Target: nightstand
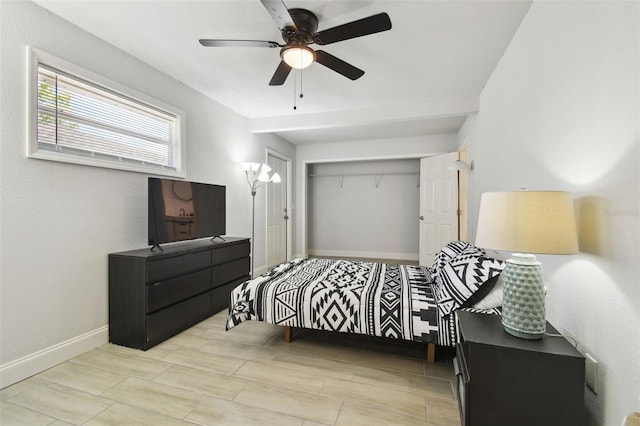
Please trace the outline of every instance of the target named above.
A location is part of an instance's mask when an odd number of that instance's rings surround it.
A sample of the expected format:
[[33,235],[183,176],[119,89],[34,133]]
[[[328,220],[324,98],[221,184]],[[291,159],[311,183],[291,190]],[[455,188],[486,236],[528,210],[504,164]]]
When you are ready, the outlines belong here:
[[[501,323],[501,316],[461,311],[457,311],[460,338],[456,348],[454,367],[456,371],[459,407],[463,426],[542,426],[582,426],[584,422],[584,387],[585,359],[565,338],[545,336],[539,340],[525,340],[510,335],[505,332]],[[547,322],[547,333],[558,333],[556,329]]]

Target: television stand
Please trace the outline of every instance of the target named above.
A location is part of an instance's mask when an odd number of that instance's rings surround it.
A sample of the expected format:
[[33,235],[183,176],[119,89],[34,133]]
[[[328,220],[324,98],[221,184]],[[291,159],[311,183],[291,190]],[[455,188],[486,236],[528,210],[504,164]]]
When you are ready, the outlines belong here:
[[228,307],[231,290],[249,279],[250,263],[250,244],[248,238],[227,237],[226,241],[210,241],[206,239],[165,246],[161,251],[153,251],[149,248],[109,254],[109,341],[119,345],[145,350],[192,326],[218,312]]
[[216,239],[218,238],[222,240],[222,241],[226,241],[226,239],[225,239],[221,236],[219,235],[215,235],[217,236],[212,237],[210,241],[212,241],[212,242]]

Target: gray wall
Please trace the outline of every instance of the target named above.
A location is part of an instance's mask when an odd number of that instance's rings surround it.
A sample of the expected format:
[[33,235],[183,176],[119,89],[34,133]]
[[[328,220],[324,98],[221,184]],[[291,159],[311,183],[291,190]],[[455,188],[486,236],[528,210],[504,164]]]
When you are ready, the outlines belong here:
[[620,425],[626,413],[640,410],[640,176],[640,2],[548,2],[540,1],[533,4],[481,95],[479,113],[465,124],[459,139],[468,142],[473,163],[471,225],[474,230],[481,193],[487,191],[516,190],[520,188],[564,190],[573,192],[579,222],[580,254],[573,256],[538,256],[543,265],[547,282],[547,318],[562,332],[575,337],[580,350],[590,353],[599,361],[598,396],[586,390],[589,425]]
[[418,237],[419,195],[418,179],[420,166],[419,159],[398,160],[320,163],[309,166],[308,195],[308,220],[309,254],[339,256],[413,260],[418,260]]

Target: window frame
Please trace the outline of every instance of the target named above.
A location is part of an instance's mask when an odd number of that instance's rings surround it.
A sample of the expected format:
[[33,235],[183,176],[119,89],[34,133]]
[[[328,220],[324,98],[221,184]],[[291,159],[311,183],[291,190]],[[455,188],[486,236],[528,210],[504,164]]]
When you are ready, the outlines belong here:
[[[27,45],[27,157],[89,166],[106,168],[158,175],[182,178],[186,178],[186,149],[185,126],[186,115],[184,111],[95,73],[50,54]],[[38,71],[39,65],[56,69],[63,73],[94,85],[106,91],[128,100],[132,100],[168,114],[175,116],[173,156],[174,168],[128,160],[119,161],[115,155],[113,159],[98,158],[76,155],[62,151],[55,151],[38,148]]]

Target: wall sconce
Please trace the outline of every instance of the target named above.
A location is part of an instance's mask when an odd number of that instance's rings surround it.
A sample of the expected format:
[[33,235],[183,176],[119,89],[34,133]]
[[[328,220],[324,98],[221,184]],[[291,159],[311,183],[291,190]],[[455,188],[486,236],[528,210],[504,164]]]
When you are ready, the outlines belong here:
[[449,163],[447,167],[448,171],[468,171],[471,169],[470,165],[465,162],[461,160],[454,160]]

